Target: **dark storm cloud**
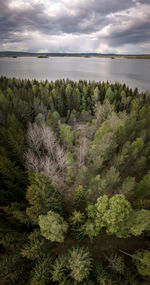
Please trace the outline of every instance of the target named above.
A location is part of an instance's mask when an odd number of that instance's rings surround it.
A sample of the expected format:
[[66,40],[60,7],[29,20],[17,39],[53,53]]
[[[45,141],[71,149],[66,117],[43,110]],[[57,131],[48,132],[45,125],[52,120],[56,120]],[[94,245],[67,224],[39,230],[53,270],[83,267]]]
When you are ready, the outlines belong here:
[[[100,33],[97,38],[112,47],[119,47],[125,44],[130,44],[146,42],[150,39],[150,22],[148,18],[144,18],[144,20],[140,21],[139,20],[135,21],[135,15],[128,15],[128,10],[133,9],[140,6],[142,8],[144,4],[150,4],[150,1],[144,0],[128,0],[124,1],[116,0],[111,1],[109,0],[79,0],[71,1],[67,0],[53,1],[49,1],[49,9],[51,5],[58,6],[58,9],[47,12],[44,1],[37,3],[30,1],[30,5],[26,5],[26,1],[24,6],[17,7],[8,5],[13,2],[9,0],[4,1],[0,0],[0,43],[23,43],[31,39],[30,33],[39,32],[46,37],[53,36],[60,36],[64,34],[77,35],[81,36],[84,35],[90,36],[94,38],[94,34],[98,33],[106,27],[111,25],[111,27],[106,35]],[[125,21],[126,23],[126,27],[121,23]],[[126,11],[125,15],[121,12]],[[116,14],[116,18],[112,16]],[[128,26],[128,21],[131,22]],[[116,19],[119,19],[117,23]],[[98,40],[97,45],[98,47]]]
[[[1,38],[10,38],[11,34],[14,33],[23,31],[26,29],[31,29],[39,28],[35,26],[38,24],[42,24],[42,19],[44,20],[42,16],[41,9],[42,7],[42,9],[44,8],[40,5],[35,5],[31,7],[33,8],[17,9],[10,9],[8,5],[10,1],[5,1],[5,5],[4,2],[3,4],[4,0],[0,1],[1,6],[0,19],[0,32]],[[38,18],[38,23],[37,21]]]
[[115,46],[120,46],[124,44],[131,44],[129,43],[139,44],[144,42],[145,43],[150,41],[150,20],[149,22],[141,23],[142,24],[137,23],[135,24],[123,31],[122,30],[114,32],[109,36],[109,42],[110,42],[112,46],[117,47]]
[[[73,16],[69,11],[64,13],[59,12],[59,15],[49,16],[45,13],[43,4],[32,4],[32,7],[27,7],[23,9],[9,9],[8,5],[10,1],[1,1],[0,33],[5,35],[7,38],[7,31],[9,35],[9,33],[13,31],[21,31],[25,29],[35,30],[39,30],[45,33],[51,34],[62,33],[60,32],[69,33],[89,33],[98,29],[105,25],[106,21],[105,16],[110,13],[124,9],[129,8],[133,1],[127,1],[120,5],[120,0],[114,0],[113,4],[107,0],[103,0],[99,1],[96,0],[92,1],[87,1],[83,2],[83,6],[79,0],[78,5],[68,5],[68,8],[74,9],[77,13]],[[86,26],[84,26],[84,21],[89,19],[89,24]]]
[[138,0],[136,1],[142,4],[150,4],[150,0]]

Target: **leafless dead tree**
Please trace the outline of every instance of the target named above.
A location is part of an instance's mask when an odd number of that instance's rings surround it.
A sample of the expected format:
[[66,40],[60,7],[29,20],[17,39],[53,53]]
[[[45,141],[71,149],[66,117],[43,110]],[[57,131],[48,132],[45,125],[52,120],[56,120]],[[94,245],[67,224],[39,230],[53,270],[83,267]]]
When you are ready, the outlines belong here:
[[51,128],[45,124],[45,123],[41,125],[37,125],[36,123],[32,124],[30,123],[28,127],[27,137],[28,145],[29,143],[29,148],[26,154],[25,153],[26,163],[26,167],[33,170],[37,172],[41,171],[52,180],[53,185],[57,185],[64,181],[66,166],[67,168],[67,154],[65,150],[60,146],[57,138],[55,134]]
[[42,141],[41,136],[42,138],[42,130],[36,123],[32,124],[30,123],[28,124],[27,139],[28,143],[30,148],[33,149],[38,155],[39,151],[40,147],[41,147]]
[[124,272],[124,260],[122,256],[117,256],[116,254],[114,255],[113,255],[109,257],[105,255],[105,256],[109,263],[109,267],[111,267],[113,271],[115,271],[121,274],[125,273]]
[[77,157],[77,161],[78,167],[81,167],[85,162],[87,151],[89,143],[89,140],[85,137],[81,137],[83,138],[80,138],[78,145],[79,145],[78,148]]
[[29,149],[25,154],[25,164],[27,168],[27,169],[31,169],[35,171],[35,172],[39,172],[40,171],[39,166],[39,164],[40,166],[38,157],[32,149]]
[[99,102],[98,101],[95,105],[95,115],[97,122],[98,125],[102,125],[100,124],[107,119],[109,119],[112,115],[112,114],[114,111],[114,106],[111,104],[110,104],[108,100],[105,100],[103,104],[102,104]]

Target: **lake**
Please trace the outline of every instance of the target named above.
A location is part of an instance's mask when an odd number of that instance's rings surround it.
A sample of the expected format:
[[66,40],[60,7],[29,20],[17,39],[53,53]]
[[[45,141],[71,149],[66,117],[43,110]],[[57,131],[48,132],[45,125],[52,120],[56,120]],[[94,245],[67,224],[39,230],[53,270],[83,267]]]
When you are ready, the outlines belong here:
[[47,80],[52,81],[63,78],[66,79],[68,78],[76,81],[81,79],[84,80],[107,81],[113,82],[117,81],[121,83],[127,83],[125,84],[132,88],[138,87],[140,91],[150,90],[150,60],[142,59],[128,59],[118,58],[114,59],[108,58],[100,58],[68,57],[53,57],[45,58],[27,57],[9,58],[0,58],[0,76],[14,77],[18,78],[27,79]]

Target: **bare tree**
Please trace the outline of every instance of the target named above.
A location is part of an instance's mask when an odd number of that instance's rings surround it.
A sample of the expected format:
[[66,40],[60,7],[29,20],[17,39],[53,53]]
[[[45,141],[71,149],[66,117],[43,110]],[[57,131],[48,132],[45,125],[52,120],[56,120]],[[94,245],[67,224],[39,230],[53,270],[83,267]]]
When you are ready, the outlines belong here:
[[106,120],[106,119],[110,119],[110,116],[111,118],[113,111],[114,113],[114,106],[106,99],[102,105],[100,102],[96,102],[95,107],[95,115],[97,122],[98,125],[102,125],[100,124]]
[[58,144],[56,147],[56,160],[58,165],[62,172],[64,169],[66,169],[67,163],[67,154],[65,150],[64,152],[64,149]]
[[39,150],[41,146],[42,142],[42,138],[41,140],[42,135],[42,131],[40,127],[41,126],[39,126],[35,123],[33,124],[29,123],[28,125],[27,138],[28,144],[30,148],[34,150],[37,154],[39,154]]
[[89,141],[86,137],[82,137],[81,139],[80,137],[79,143],[77,157],[77,163],[80,168],[85,162],[87,151],[89,143]]
[[32,124],[30,123],[28,127],[27,138],[29,148],[26,154],[25,153],[26,162],[26,166],[28,169],[32,169],[37,172],[41,171],[52,180],[52,182],[55,186],[59,184],[60,185],[63,181],[65,176],[67,165],[67,154],[65,150],[60,146],[57,138],[55,134],[51,128],[44,123],[40,125],[35,124],[37,123]]
[[30,149],[25,153],[25,167],[26,165],[27,169],[31,169],[35,171],[35,172],[39,172],[40,171],[39,166],[40,165],[39,162],[38,156],[34,153],[36,152],[32,152],[34,151]]
[[113,271],[115,271],[121,274],[125,273],[124,272],[124,260],[122,256],[117,256],[116,254],[114,255],[113,255],[109,257],[105,255],[105,256],[109,263],[109,267],[111,267]]
[[58,143],[57,139],[55,134],[51,128],[45,124],[42,124],[41,129],[42,135],[42,139],[43,145],[45,149],[48,153],[51,158],[55,161],[56,160],[56,156],[55,152],[56,146]]

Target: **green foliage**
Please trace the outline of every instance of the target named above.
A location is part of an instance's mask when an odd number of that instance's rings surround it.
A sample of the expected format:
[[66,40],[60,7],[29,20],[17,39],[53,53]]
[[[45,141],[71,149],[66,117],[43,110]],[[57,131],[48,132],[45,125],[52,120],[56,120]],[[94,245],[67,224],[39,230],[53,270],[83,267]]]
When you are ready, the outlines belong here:
[[[113,118],[111,123],[111,120],[106,120],[96,132],[95,135],[94,139],[89,148],[89,160],[92,164],[92,169],[101,171],[100,170],[103,168],[104,163],[105,163],[109,160],[116,149],[117,147],[117,142],[115,137],[113,134],[113,130],[115,126],[115,124],[122,124],[122,122],[117,117],[115,118]],[[113,123],[115,119],[116,119],[116,122],[113,126]]]
[[5,230],[2,226],[1,228],[0,235],[0,245],[1,245],[6,248],[12,251],[17,252],[22,246],[25,242],[27,238],[27,237],[26,233],[23,233],[23,234],[18,231],[18,232],[10,228]]
[[50,252],[51,245],[49,241],[48,241],[40,235],[40,231],[37,229],[36,229],[31,233],[29,234],[28,238],[28,242],[24,244],[23,249],[22,247],[21,254],[22,256],[27,258],[31,260],[34,260],[39,258],[47,254],[47,252]]
[[11,254],[13,253],[6,253],[5,255],[1,254],[0,261],[0,276],[1,284],[4,285],[20,285],[18,284],[26,285],[28,281],[29,275],[25,273],[30,271],[30,263],[26,262],[28,261],[26,260],[17,253]]
[[137,268],[138,272],[143,276],[150,276],[150,252],[148,250],[144,250],[140,251],[141,250],[137,251],[133,256],[133,259]]
[[71,185],[73,183],[74,177],[74,173],[72,168],[68,168],[67,170],[66,179],[65,180],[68,185]]
[[47,125],[53,128],[53,129],[57,129],[58,125],[58,123],[61,118],[58,112],[54,111],[56,112],[53,112],[49,110],[47,116],[46,121]]
[[[129,227],[129,220],[133,215],[133,211],[131,206],[129,202],[126,200],[124,195],[120,194],[121,195],[117,194],[112,197],[113,198],[107,199],[109,198],[105,195],[97,199],[97,203],[94,205],[89,205],[87,209],[88,219],[89,219],[87,224],[86,225],[87,229],[91,227],[91,233],[89,230],[89,234],[91,237],[91,235],[96,236],[102,228],[102,227],[106,227],[106,230],[108,234],[114,234],[119,238],[123,237],[127,237],[131,235]],[[85,231],[88,233],[88,230]]]
[[55,123],[56,124],[57,123],[58,125],[60,118],[61,120],[61,118],[58,112],[56,111],[54,112],[53,112],[52,116]]
[[132,214],[133,211],[129,202],[126,200],[124,195],[120,194],[119,196],[119,194],[114,196],[109,200],[109,208],[105,213],[103,217],[103,221],[105,222],[107,229],[107,233],[110,234],[116,234],[117,237],[126,237],[130,236],[130,235],[127,222]]
[[144,146],[144,142],[143,142],[142,138],[137,138],[131,145],[131,151],[133,158],[136,158],[138,155],[142,150]]
[[8,126],[9,126],[6,134],[7,136],[8,144],[8,148],[11,153],[11,156],[19,162],[23,162],[24,160],[24,158],[23,158],[26,147],[25,142],[25,136],[24,129],[22,125],[17,119],[13,113],[12,115],[8,115],[8,122],[7,120]]
[[[6,117],[7,112],[8,112],[10,107],[10,103],[8,99],[4,95],[0,89],[0,107],[2,118],[4,113],[5,116],[3,117],[6,118],[5,115]],[[11,89],[10,90],[11,92]]]
[[71,110],[72,108],[72,88],[71,84],[67,84],[65,91],[66,96],[67,110]]
[[41,113],[39,113],[35,118],[35,123],[38,125],[42,124],[42,122],[43,124],[45,120],[45,116]]
[[89,203],[87,209],[86,207],[87,214],[89,219],[95,219],[97,211],[96,212],[97,208],[96,210],[96,205],[90,204]]
[[108,87],[108,88],[106,92],[105,98],[109,100],[111,104],[113,101],[114,95],[112,90],[111,87]]
[[14,114],[15,112],[16,117],[20,120],[25,123],[32,120],[33,118],[33,114],[32,107],[24,100],[17,98],[13,98]]
[[70,218],[70,223],[74,226],[76,226],[83,223],[85,219],[85,218],[84,214],[79,211],[74,211],[71,217]]
[[75,210],[70,217],[69,222],[70,220],[70,226],[73,236],[76,240],[80,241],[81,240],[85,237],[85,225],[84,225],[86,218],[84,214],[84,213]]
[[116,281],[111,278],[110,273],[109,275],[106,269],[105,269],[103,265],[99,263],[99,264],[96,265],[96,276],[97,284],[99,285],[103,284],[101,285],[115,285],[117,284]]
[[65,281],[66,275],[66,266],[67,260],[66,256],[62,255],[63,256],[60,256],[56,259],[52,265],[51,276],[52,274],[52,281],[56,281],[61,282],[62,280],[62,283],[64,279]]
[[99,99],[99,95],[100,91],[98,87],[97,87],[94,89],[93,100],[95,104]]
[[107,196],[105,195],[97,199],[97,203],[95,205],[91,204],[90,203],[86,209],[88,217],[88,221],[86,222],[84,226],[86,235],[90,237],[91,239],[95,236],[97,236],[102,228],[103,226],[104,228],[105,224],[103,221],[103,217],[109,206],[109,200]]
[[146,197],[150,195],[150,173],[149,171],[137,185],[136,184],[135,192],[134,196],[138,198],[142,198]]
[[15,204],[15,202],[8,206],[4,206],[0,208],[8,215],[15,218],[17,220],[21,223],[24,224],[29,225],[30,222],[27,215],[25,211],[25,205],[24,203],[20,204],[16,202]]
[[122,194],[126,196],[127,197],[129,197],[133,196],[134,190],[136,186],[135,178],[133,177],[127,177],[123,182],[120,189],[120,194]]
[[82,185],[80,185],[76,187],[73,194],[73,205],[78,209],[83,209],[85,206],[86,201],[85,198],[85,191]]
[[100,229],[105,225],[104,220],[105,222],[104,217],[108,210],[109,206],[109,202],[110,202],[107,196],[105,195],[97,199],[96,208],[96,221],[95,219],[96,226],[98,230],[102,230]]
[[39,218],[39,223],[41,234],[47,239],[52,241],[52,242],[56,241],[57,242],[64,242],[64,234],[67,232],[68,226],[67,224],[62,217],[58,214],[52,211],[50,211],[46,214],[48,215],[40,215]]
[[75,163],[74,156],[74,154],[70,152],[68,152],[67,155],[67,162],[68,166],[73,167]]
[[0,198],[3,204],[8,204],[7,199],[11,201],[11,202],[16,201],[23,197],[23,193],[25,190],[27,180],[26,174],[24,168],[24,151],[26,150],[25,137],[25,131],[21,122],[18,121],[14,114],[9,114],[8,112],[8,117],[6,121],[6,126],[0,127],[1,138],[0,141],[0,170],[1,184],[5,191],[0,194]]
[[51,264],[52,262],[50,257],[48,256],[46,257],[44,257],[40,259],[39,260],[36,264],[32,272],[32,276],[30,282],[31,285],[48,285],[50,280],[50,276]]
[[89,176],[88,169],[84,164],[79,170],[77,177],[77,180],[78,184],[85,184]]
[[71,148],[72,148],[75,142],[76,136],[76,131],[71,131],[71,127],[69,125],[61,124],[61,123],[59,120],[58,127],[59,125],[60,138],[61,142],[67,147],[70,149]]
[[99,175],[98,175],[92,179],[89,185],[91,190],[92,190],[91,192],[92,196],[95,192],[95,196],[97,195],[110,194],[108,193],[114,194],[118,185],[120,181],[120,174],[118,170],[113,166],[111,166],[109,170],[106,173],[104,177],[102,177]]
[[96,237],[99,233],[99,229],[98,229],[93,221],[89,219],[90,220],[86,220],[88,221],[81,227],[81,231],[82,235],[87,236],[89,237],[91,241],[93,241],[93,237]]
[[88,277],[91,269],[91,259],[88,250],[85,248],[81,248],[77,247],[71,249],[68,254],[68,269],[70,270],[70,274],[72,278],[78,282],[81,282]]
[[30,176],[31,185],[29,186],[27,190],[26,197],[30,205],[30,208],[27,208],[27,214],[30,218],[33,224],[38,224],[38,219],[39,215],[44,214],[45,214],[50,210],[55,211],[61,214],[63,213],[63,203],[60,194],[54,188],[48,178],[46,178],[43,174],[31,173]]
[[72,110],[70,114],[70,116],[68,122],[70,124],[74,125],[76,122],[76,118],[77,114],[75,110]]
[[143,210],[135,211],[133,216],[130,222],[130,231],[132,235],[137,236],[141,235],[144,231],[150,231],[150,211],[142,209]]

